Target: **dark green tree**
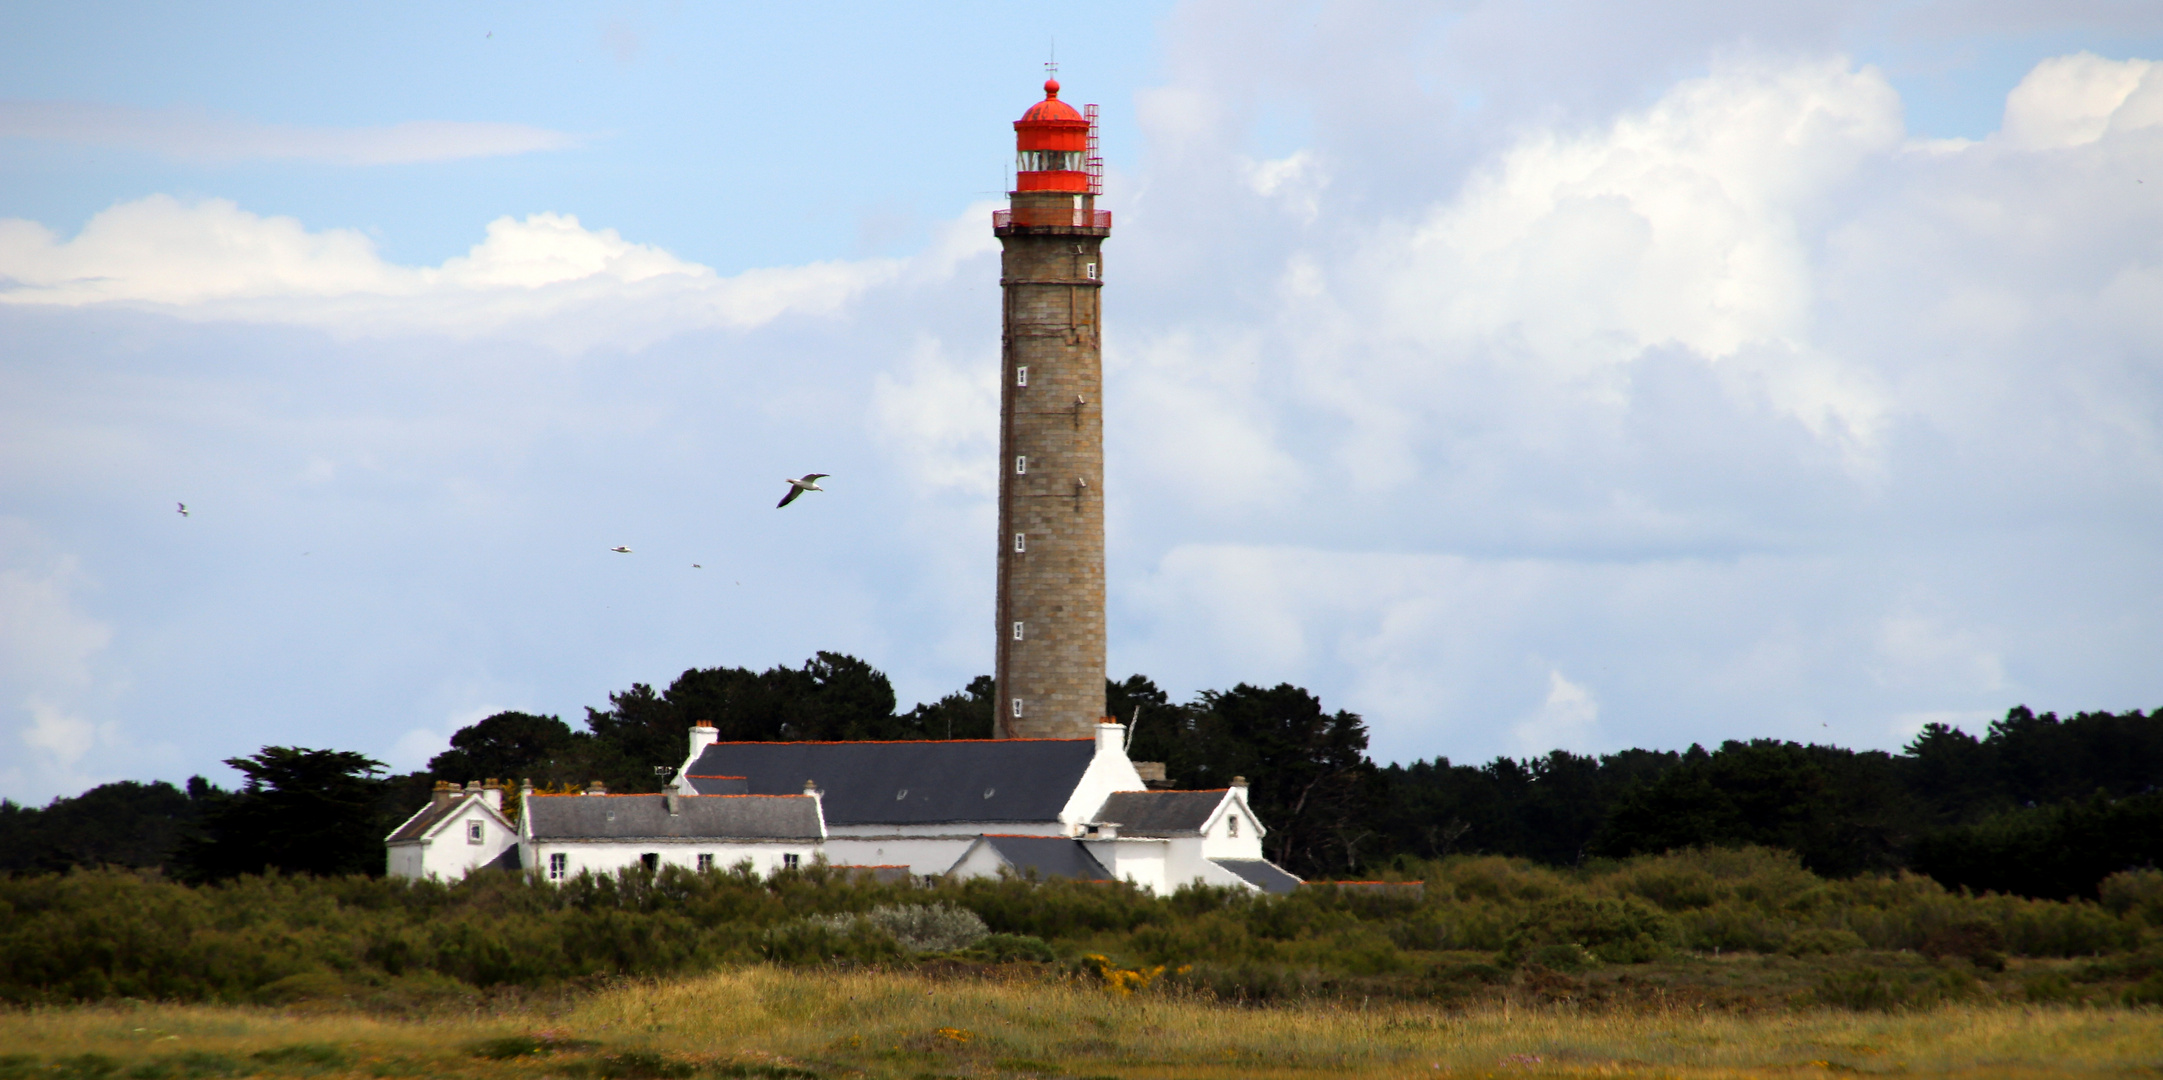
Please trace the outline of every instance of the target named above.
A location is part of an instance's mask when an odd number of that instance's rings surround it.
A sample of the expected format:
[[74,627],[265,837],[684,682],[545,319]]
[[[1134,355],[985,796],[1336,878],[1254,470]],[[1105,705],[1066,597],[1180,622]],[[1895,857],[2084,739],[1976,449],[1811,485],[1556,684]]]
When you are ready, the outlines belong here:
[[930,739],[986,739],[996,737],[994,703],[995,683],[991,675],[976,676],[962,691],[945,695],[934,703],[918,705],[898,719],[907,734],[899,737]]
[[239,791],[208,798],[201,817],[202,835],[184,842],[176,858],[181,877],[198,881],[217,880],[274,869],[288,873],[322,875],[358,874],[381,875],[385,869],[383,838],[390,829],[382,816],[382,763],[354,752],[267,746],[254,755],[225,760],[247,778]]
[[1701,846],[1759,845],[1794,850],[1813,871],[1833,877],[1896,867],[1903,837],[1901,821],[1913,818],[1890,756],[1762,739],[1744,743],[1731,740],[1709,755],[1694,746],[1681,765],[1628,792],[1615,807],[1590,844],[1591,853],[1615,857]]
[[449,749],[429,760],[427,771],[432,778],[462,784],[467,781],[494,778],[513,781],[530,778],[544,784],[582,783],[592,777],[593,735],[574,731],[558,717],[508,711],[494,714],[451,735]]
[[2013,894],[2043,899],[2096,898],[2102,879],[2123,870],[2155,866],[2163,862],[2163,791],[2115,799],[2100,791],[2084,800],[2067,800],[2036,808],[2010,811],[1923,837],[1914,844],[1913,865],[1948,887]]
[[596,742],[590,757],[598,777],[618,791],[656,791],[664,776],[655,770],[683,763],[688,728],[702,721],[717,728],[723,741],[914,739],[923,735],[907,719],[894,715],[895,697],[887,676],[859,658],[821,650],[801,668],[778,666],[759,673],[743,668],[689,669],[660,694],[647,684],[634,684],[630,690],[611,694],[609,710],[588,709],[587,724]]
[[[118,866],[144,868],[164,866],[183,838],[192,833],[203,803],[168,782],[119,781],[94,787],[77,796],[56,798],[43,809],[23,807],[0,800],[0,872],[61,871],[77,867]],[[199,777],[191,781],[191,790],[199,785],[206,798],[211,789]]]
[[1350,712],[1326,713],[1317,697],[1289,683],[1266,689],[1242,683],[1227,691],[1205,691],[1191,707],[1185,738],[1193,744],[1174,780],[1195,788],[1223,787],[1238,775],[1249,779],[1249,801],[1268,830],[1264,849],[1273,860],[1304,877],[1353,871],[1376,845],[1373,812],[1377,793],[1374,767],[1365,754],[1369,738],[1363,719]]

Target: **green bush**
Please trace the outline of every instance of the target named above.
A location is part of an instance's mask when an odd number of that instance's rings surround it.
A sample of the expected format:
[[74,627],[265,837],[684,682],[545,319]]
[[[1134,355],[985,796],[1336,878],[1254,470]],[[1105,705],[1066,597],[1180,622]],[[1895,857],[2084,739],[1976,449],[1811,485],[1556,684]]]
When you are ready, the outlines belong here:
[[1049,944],[1034,936],[1006,934],[989,934],[966,951],[971,958],[993,963],[1029,962],[1055,963],[1058,957]]
[[[1514,927],[1501,952],[1508,963],[1537,962],[1548,967],[1574,969],[1591,959],[1609,963],[1642,963],[1666,955],[1676,935],[1672,921],[1655,907],[1633,898],[1567,896],[1538,905]],[[1575,967],[1554,962],[1566,957],[1576,961]]]
[[2099,886],[2099,896],[2102,906],[2115,915],[2134,918],[2151,927],[2163,928],[2163,870],[2148,868],[2121,872],[2105,878]]
[[[23,1006],[121,998],[266,1004],[329,999],[400,1010],[481,997],[498,985],[547,987],[607,976],[663,977],[739,963],[900,965],[943,954],[1002,964],[1101,953],[1126,966],[1192,970],[1172,981],[1237,1001],[1339,993],[1445,999],[1489,991],[1450,972],[1490,961],[1563,971],[1665,958],[1678,950],[1786,954],[1826,966],[1883,966],[1902,949],[1944,958],[1936,971],[1994,970],[2005,957],[2105,957],[2079,975],[2085,997],[2111,997],[2163,970],[2163,955],[2131,952],[2156,934],[2147,921],[2158,875],[2149,870],[2113,876],[2100,903],[1966,895],[1912,873],[1820,880],[1782,851],[1718,849],[1642,857],[1565,872],[1516,860],[1473,856],[1403,866],[1425,882],[1424,896],[1317,887],[1278,897],[1194,887],[1160,898],[1125,885],[1021,880],[880,884],[815,866],[762,879],[744,870],[584,876],[556,886],[511,874],[481,873],[454,884],[361,878],[246,877],[195,887],[140,873],[101,871],[0,879],[0,1004]],[[1833,987],[1826,1000],[1869,998],[1869,987]]]
[[1781,951],[1788,956],[1797,957],[1816,955],[1840,955],[1861,950],[1868,946],[1862,938],[1848,930],[1835,928],[1813,928],[1803,930],[1789,936]]

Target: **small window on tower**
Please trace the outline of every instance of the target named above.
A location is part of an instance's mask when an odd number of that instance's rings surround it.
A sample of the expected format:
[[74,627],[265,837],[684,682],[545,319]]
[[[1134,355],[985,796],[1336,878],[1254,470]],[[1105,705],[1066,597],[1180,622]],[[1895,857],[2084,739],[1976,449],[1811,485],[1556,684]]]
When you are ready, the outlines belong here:
[[1091,262],[1086,265],[1086,277],[1090,280],[1096,280],[1098,276],[1098,264]]
[[1026,551],[1026,533],[1014,533],[1013,550],[1017,553],[1022,553]]
[[1013,640],[1019,641],[1024,640],[1024,630],[1025,624],[1021,621],[1017,621],[1013,623],[1012,632]]
[[1027,455],[1018,455],[1015,460],[1015,471],[1017,475],[1026,474],[1027,468]]
[[1014,698],[1011,702],[1011,708],[1012,716],[1016,718],[1021,718],[1024,714],[1024,703],[1022,698]]
[[1025,364],[1016,368],[1016,386],[1025,388],[1028,384],[1028,368]]

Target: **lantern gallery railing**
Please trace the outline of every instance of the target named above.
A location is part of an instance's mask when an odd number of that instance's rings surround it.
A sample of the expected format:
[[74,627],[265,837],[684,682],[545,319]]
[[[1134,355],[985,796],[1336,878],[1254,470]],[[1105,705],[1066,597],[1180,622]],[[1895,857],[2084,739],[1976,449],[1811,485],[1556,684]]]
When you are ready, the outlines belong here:
[[1034,227],[1059,226],[1110,229],[1112,222],[1111,211],[1056,208],[1015,208],[993,211],[993,227],[997,229],[1013,226]]

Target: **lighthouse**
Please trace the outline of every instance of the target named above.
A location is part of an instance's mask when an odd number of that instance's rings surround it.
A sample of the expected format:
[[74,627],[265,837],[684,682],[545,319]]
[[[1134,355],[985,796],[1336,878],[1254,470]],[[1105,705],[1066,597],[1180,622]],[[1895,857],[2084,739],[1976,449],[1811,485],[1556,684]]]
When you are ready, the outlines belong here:
[[1059,98],[1060,86],[1054,77],[1044,84],[1045,97],[1015,122],[1017,161],[1009,208],[994,212],[994,232],[1001,244],[1002,346],[996,621],[997,731],[1005,738],[1091,738],[1104,711],[1106,658],[1101,339],[1102,242],[1110,233],[1111,213],[1094,208],[1102,184],[1094,105],[1081,113]]

